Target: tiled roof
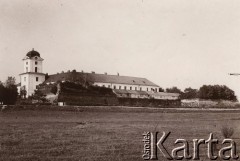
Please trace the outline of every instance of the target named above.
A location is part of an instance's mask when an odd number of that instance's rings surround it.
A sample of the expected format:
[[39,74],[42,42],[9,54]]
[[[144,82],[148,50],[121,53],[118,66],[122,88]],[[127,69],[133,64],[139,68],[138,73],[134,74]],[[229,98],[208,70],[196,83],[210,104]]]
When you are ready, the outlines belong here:
[[111,75],[101,74],[90,73],[74,72],[68,72],[66,73],[55,74],[53,75],[49,75],[49,78],[44,82],[47,83],[48,83],[60,81],[70,81],[85,80],[89,82],[96,83],[111,83],[120,84],[139,85],[151,86],[160,87],[157,85],[145,78],[134,77],[126,76]]

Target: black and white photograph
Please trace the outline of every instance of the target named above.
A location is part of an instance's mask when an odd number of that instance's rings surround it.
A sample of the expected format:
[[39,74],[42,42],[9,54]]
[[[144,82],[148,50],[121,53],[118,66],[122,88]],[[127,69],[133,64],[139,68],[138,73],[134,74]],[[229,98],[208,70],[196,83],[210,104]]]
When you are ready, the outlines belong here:
[[189,161],[194,160],[205,161],[240,160],[240,23],[240,1],[236,0],[0,0],[0,161],[132,161],[155,160],[168,161],[182,160]]

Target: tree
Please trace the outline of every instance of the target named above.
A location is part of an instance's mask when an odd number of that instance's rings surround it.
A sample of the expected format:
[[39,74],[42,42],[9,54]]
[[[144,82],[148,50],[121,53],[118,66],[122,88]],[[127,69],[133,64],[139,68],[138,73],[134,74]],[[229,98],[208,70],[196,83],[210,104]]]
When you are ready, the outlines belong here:
[[12,85],[16,85],[16,81],[15,77],[9,76],[5,82],[5,87],[8,87]]
[[1,98],[3,103],[6,104],[10,105],[10,104],[12,105],[16,103],[18,94],[17,89],[17,87],[15,83],[15,77],[10,77],[12,76],[8,77],[4,85],[6,86],[0,85],[1,87],[0,86],[1,90],[0,88],[1,93],[0,91],[1,94],[0,94],[2,98]]
[[0,82],[0,104],[4,102],[4,98],[5,88],[1,81]]
[[30,99],[35,100],[38,102],[45,103],[49,101],[46,99],[46,95],[43,94],[41,90],[38,89],[40,88],[37,88],[32,96],[29,97]]
[[185,87],[184,93],[182,95],[182,99],[191,99],[198,98],[198,90],[197,89],[193,89],[190,87],[186,88]]
[[171,88],[167,88],[166,91],[166,92],[171,93],[177,93],[182,94],[182,91],[176,87],[175,86]]
[[55,85],[51,87],[51,93],[55,94],[55,96],[58,90],[57,85]]
[[26,98],[27,90],[26,92],[25,88],[26,87],[20,89],[20,97],[25,99]]
[[204,86],[200,87],[199,92],[199,98],[206,99],[219,99],[235,101],[237,100],[237,97],[235,96],[235,92],[226,86],[224,85],[202,85]]

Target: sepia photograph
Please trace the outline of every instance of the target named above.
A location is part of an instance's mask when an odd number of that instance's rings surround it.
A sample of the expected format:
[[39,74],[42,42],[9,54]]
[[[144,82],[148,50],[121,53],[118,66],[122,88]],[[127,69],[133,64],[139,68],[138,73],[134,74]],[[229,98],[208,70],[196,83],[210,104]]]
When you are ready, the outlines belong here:
[[0,157],[0,161],[133,161],[154,160],[169,161],[182,160],[189,161],[194,160],[205,161],[240,160],[240,16],[240,1],[236,0],[0,0]]

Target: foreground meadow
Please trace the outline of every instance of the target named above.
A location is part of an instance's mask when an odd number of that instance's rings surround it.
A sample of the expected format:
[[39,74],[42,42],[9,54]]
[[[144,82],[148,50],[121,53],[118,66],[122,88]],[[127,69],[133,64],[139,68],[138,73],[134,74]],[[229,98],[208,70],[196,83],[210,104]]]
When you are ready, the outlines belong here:
[[[234,127],[234,133],[231,138],[235,140],[237,144],[237,152],[240,153],[240,142],[239,138],[240,130],[239,126],[240,122],[240,110],[228,111],[188,110],[179,110],[147,109],[112,107],[86,107],[84,108],[78,107],[77,110],[70,111],[60,110],[12,110],[0,112],[0,160],[5,161],[11,160],[24,161],[36,161],[40,160],[45,161],[73,161],[77,160],[84,161],[99,161],[142,160],[143,148],[142,135],[144,131],[157,131],[161,134],[164,131],[170,131],[171,134],[166,142],[166,146],[170,149],[174,145],[174,141],[179,138],[183,138],[191,141],[195,138],[198,139],[203,138],[207,140],[209,136],[209,133],[213,133],[214,137],[222,141],[223,137],[221,130],[223,126]],[[206,160],[206,150],[204,147],[200,150],[201,160]],[[160,155],[160,160],[164,160]]]

